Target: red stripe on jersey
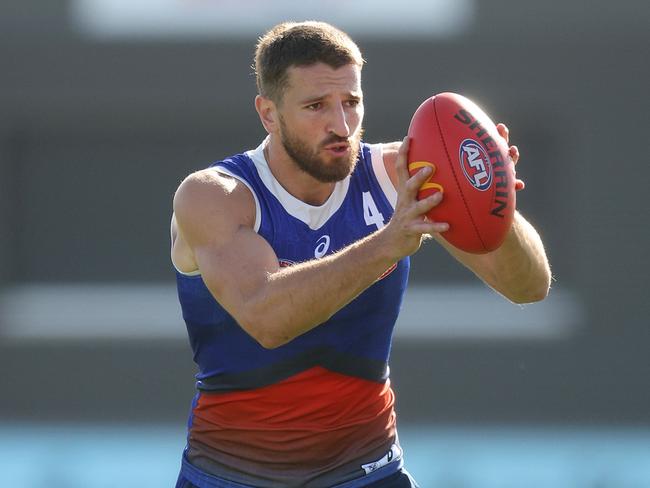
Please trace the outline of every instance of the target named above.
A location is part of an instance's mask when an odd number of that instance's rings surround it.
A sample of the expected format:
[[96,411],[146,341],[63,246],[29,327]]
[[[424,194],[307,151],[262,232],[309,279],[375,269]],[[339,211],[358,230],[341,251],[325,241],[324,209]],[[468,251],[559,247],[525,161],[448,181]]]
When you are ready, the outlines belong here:
[[206,458],[212,458],[221,466],[228,466],[240,472],[253,469],[257,472],[282,472],[286,477],[288,469],[296,474],[333,469],[353,461],[386,452],[395,437],[394,395],[389,383],[379,383],[335,373],[320,367],[314,367],[276,384],[257,389],[230,393],[201,393],[194,411],[190,435],[190,446]]

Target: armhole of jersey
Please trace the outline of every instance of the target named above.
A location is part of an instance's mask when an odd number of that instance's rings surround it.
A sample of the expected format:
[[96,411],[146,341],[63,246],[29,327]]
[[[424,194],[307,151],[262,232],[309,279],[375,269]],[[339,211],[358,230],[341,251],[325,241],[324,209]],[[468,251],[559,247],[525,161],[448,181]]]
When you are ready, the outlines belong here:
[[255,216],[254,231],[258,234],[261,223],[261,209],[258,197],[250,184],[244,179],[240,176],[233,173],[229,170],[223,167],[217,167],[213,168],[219,172],[226,175],[236,179],[242,183],[248,188],[252,195],[254,199],[255,203]]
[[397,202],[397,192],[386,170],[383,158],[383,146],[380,142],[379,144],[370,144],[369,147],[371,156],[373,171],[377,179],[384,194],[394,210]]
[[194,271],[188,272],[184,272],[180,270],[174,261],[173,254],[173,217],[170,223],[170,242],[171,246],[170,253],[170,259],[175,271],[184,276],[198,276],[201,274],[198,269]]

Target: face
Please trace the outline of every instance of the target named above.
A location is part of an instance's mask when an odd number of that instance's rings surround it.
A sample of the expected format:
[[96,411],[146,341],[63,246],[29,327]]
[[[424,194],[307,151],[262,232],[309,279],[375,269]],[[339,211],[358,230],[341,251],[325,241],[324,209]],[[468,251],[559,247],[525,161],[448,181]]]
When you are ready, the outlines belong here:
[[360,80],[360,68],[355,65],[348,65],[335,69],[319,62],[318,64],[306,67],[293,67],[289,69],[288,83],[281,102],[278,106],[280,140],[286,152],[299,168],[317,180],[326,183],[342,180],[352,172],[357,161],[362,131],[363,107]]

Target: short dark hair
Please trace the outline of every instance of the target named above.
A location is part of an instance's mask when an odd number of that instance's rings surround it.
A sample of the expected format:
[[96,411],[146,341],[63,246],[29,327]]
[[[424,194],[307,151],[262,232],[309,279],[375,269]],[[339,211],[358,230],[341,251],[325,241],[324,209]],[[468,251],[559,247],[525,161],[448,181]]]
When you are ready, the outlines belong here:
[[327,23],[315,21],[306,21],[301,23],[289,22],[278,24],[261,37],[256,45],[254,67],[259,94],[277,102],[281,101],[284,90],[287,85],[288,69],[293,66],[307,66],[322,62],[335,69],[352,63],[362,68],[364,60],[358,47],[347,34]]

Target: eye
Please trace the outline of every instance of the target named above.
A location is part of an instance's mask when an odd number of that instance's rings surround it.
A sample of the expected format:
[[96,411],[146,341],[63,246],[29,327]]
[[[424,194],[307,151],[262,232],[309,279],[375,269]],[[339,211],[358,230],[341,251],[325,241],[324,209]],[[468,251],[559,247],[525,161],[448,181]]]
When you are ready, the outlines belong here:
[[354,98],[356,99],[351,99],[346,102],[346,103],[348,106],[353,108],[358,106],[361,102],[361,101],[362,100]]
[[306,106],[305,108],[311,111],[316,111],[323,107],[321,102],[316,102]]

